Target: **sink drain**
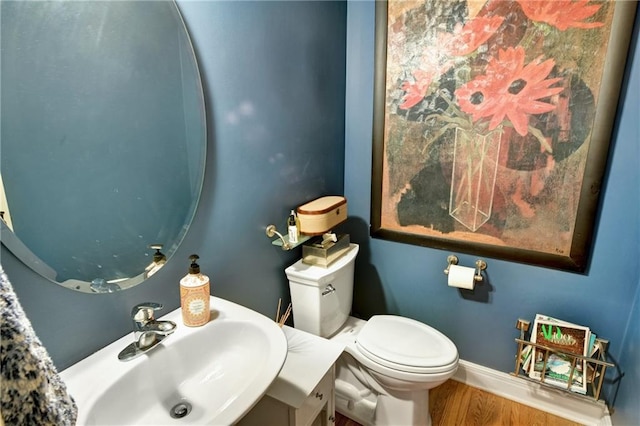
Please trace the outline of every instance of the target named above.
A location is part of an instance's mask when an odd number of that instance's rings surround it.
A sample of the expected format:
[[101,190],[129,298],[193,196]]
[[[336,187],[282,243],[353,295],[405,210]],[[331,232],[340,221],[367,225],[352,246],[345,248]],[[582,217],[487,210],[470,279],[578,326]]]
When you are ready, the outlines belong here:
[[192,409],[192,405],[188,402],[183,401],[173,406],[170,410],[170,416],[173,418],[178,419],[186,417],[191,411]]

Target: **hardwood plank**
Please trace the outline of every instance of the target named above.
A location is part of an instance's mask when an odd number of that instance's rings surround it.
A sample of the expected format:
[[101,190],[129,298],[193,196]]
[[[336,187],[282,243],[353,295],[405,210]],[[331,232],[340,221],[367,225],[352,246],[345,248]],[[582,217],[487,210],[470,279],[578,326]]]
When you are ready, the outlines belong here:
[[500,411],[495,408],[499,408],[498,397],[487,392],[477,392],[473,390],[469,391],[470,396],[467,411],[467,420],[465,424],[470,426],[493,425],[504,424],[500,422]]
[[455,383],[450,380],[441,385],[442,389],[439,393],[430,393],[430,410],[432,414],[432,422],[433,426],[445,426],[444,412],[447,412],[447,406],[449,403],[453,404],[447,396],[452,395],[455,390]]
[[[430,399],[436,394],[443,393],[442,397],[446,399],[447,403],[445,406],[445,410],[441,413],[442,419],[441,425],[446,426],[466,425],[468,422],[468,409],[472,395],[471,388],[469,387],[459,387],[457,383],[451,380],[447,382],[452,382],[450,391],[446,393],[442,391],[436,392],[430,391]],[[430,409],[431,415],[435,414],[434,410]]]
[[[448,381],[430,391],[430,410],[433,426],[519,426],[523,425],[534,426],[580,426],[579,424],[571,421],[498,396],[486,391],[468,386],[454,380]],[[336,412],[336,426],[363,426],[358,423]]]

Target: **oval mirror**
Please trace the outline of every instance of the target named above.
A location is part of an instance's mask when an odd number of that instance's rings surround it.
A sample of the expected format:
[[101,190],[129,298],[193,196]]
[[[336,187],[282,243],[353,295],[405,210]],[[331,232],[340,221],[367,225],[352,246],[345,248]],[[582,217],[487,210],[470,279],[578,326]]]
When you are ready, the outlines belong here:
[[205,112],[201,83],[194,52],[175,1],[37,1],[1,1],[1,157],[2,243],[16,256],[44,276],[69,288],[95,293],[110,292],[131,287],[156,272],[177,249],[195,213],[203,181],[206,143]]

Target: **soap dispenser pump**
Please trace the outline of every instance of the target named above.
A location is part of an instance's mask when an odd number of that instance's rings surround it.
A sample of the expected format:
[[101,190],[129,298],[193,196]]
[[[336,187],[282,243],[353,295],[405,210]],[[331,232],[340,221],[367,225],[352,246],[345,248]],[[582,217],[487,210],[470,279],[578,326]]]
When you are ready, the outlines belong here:
[[153,254],[153,261],[145,269],[145,277],[149,278],[165,265],[167,260],[165,255],[160,251],[163,248],[163,244],[153,244],[148,247],[157,251]]
[[194,327],[201,326],[207,323],[210,318],[210,284],[209,277],[201,273],[199,265],[196,263],[199,258],[198,254],[194,254],[189,257],[191,263],[189,269],[188,274],[180,280],[180,289],[182,318],[185,326]]

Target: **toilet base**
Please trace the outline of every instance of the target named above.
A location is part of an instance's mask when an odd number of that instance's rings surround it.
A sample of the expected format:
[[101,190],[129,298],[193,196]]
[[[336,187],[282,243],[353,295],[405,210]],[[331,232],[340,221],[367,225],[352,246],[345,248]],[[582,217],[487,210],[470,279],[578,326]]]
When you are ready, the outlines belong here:
[[367,398],[359,394],[358,390],[352,385],[341,380],[337,379],[335,384],[336,388],[335,397],[335,410],[341,414],[363,425],[373,425],[374,421],[377,399],[376,395],[371,395]]
[[343,353],[336,363],[335,400],[336,411],[345,416],[363,425],[370,426],[431,426],[431,420],[428,401],[429,395],[429,390],[425,389],[401,391],[384,388],[365,372],[350,354]]
[[378,393],[366,385],[367,379],[359,368],[358,363],[348,354],[342,353],[336,363],[335,394],[335,401],[336,411],[363,425],[373,425],[378,401]]
[[336,399],[335,404],[337,412],[365,426],[430,426],[432,425],[428,402],[428,391],[418,392],[414,392],[413,395],[405,395],[403,398],[393,397],[389,395],[382,395],[378,396],[373,410],[371,411],[370,402],[362,399],[358,401],[357,400],[349,399],[342,394],[338,393],[336,387]]
[[423,391],[406,392],[394,395],[380,395],[378,399],[378,404],[375,416],[375,426],[398,426],[402,425],[421,426],[431,426],[431,420],[428,401],[428,390],[421,390]]

